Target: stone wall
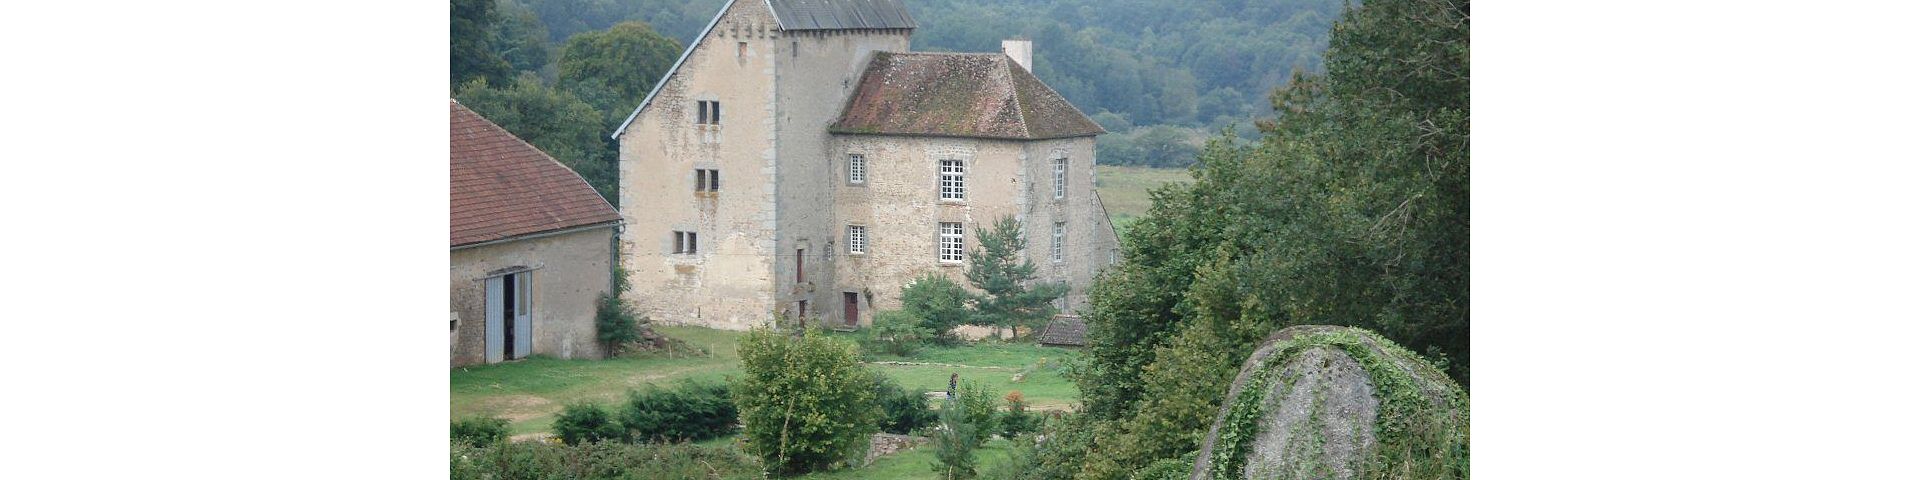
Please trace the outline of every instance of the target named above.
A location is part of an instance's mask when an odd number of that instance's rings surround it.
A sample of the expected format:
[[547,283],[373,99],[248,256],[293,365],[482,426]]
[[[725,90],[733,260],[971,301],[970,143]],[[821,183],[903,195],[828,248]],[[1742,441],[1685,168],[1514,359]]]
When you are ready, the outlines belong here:
[[836,288],[838,270],[833,266],[845,251],[843,231],[832,207],[837,189],[845,181],[845,172],[834,168],[838,151],[832,147],[827,128],[838,118],[874,51],[906,51],[910,40],[907,30],[833,30],[783,32],[776,72],[777,106],[777,241],[774,288],[780,310],[798,314],[798,301],[808,301],[808,316],[844,325],[843,291]]
[[[738,330],[766,322],[775,307],[774,281],[776,170],[774,60],[782,44],[776,22],[763,2],[735,2],[715,25],[711,33],[693,46],[690,54],[620,137],[621,212],[627,224],[621,236],[622,259],[633,288],[626,297],[646,316],[666,324],[695,324]],[[696,192],[695,169],[719,169],[722,183],[718,192]],[[698,102],[704,100],[721,102],[720,125],[697,125]],[[673,254],[674,231],[698,232],[697,254]]]
[[452,363],[456,366],[483,363],[485,342],[485,280],[491,272],[518,267],[529,268],[533,334],[532,353],[565,358],[600,358],[603,354],[597,341],[594,323],[595,299],[610,288],[611,249],[614,227],[608,226],[557,235],[454,250],[450,254],[450,310],[458,314],[460,321],[454,336]]

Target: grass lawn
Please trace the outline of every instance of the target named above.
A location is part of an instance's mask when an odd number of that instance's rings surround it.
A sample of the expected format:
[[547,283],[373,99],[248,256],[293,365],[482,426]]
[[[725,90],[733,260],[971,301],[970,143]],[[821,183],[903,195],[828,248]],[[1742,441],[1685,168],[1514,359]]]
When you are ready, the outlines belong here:
[[[590,401],[610,404],[625,399],[625,392],[651,383],[667,384],[685,379],[719,381],[740,371],[736,347],[738,338],[745,333],[704,328],[661,326],[659,332],[707,348],[712,356],[671,358],[665,355],[607,360],[563,360],[537,357],[515,362],[454,369],[450,371],[451,415],[453,419],[494,415],[509,420],[512,434],[549,433],[553,419],[568,402]],[[1077,388],[1054,368],[1035,369],[1019,383],[1012,382],[1013,375],[1045,358],[1056,367],[1061,360],[1077,351],[1023,344],[984,343],[961,347],[924,349],[913,358],[879,357],[874,360],[942,363],[962,366],[870,365],[881,373],[892,377],[911,390],[931,391],[945,390],[950,373],[959,373],[963,381],[977,380],[996,393],[996,398],[1010,390],[1020,390],[1037,409],[1064,409],[1077,399]]]
[[[916,448],[875,459],[874,463],[866,467],[808,474],[795,478],[813,480],[891,479],[914,479],[937,480],[944,478],[930,466],[936,462],[933,445],[923,445]],[[1009,441],[996,438],[987,442],[974,450],[977,471],[986,471],[991,467],[1008,461]]]
[[1172,182],[1193,182],[1192,177],[1186,169],[1173,169],[1130,166],[1096,165],[1096,188],[1114,224],[1118,226],[1144,215],[1152,204],[1147,191]]

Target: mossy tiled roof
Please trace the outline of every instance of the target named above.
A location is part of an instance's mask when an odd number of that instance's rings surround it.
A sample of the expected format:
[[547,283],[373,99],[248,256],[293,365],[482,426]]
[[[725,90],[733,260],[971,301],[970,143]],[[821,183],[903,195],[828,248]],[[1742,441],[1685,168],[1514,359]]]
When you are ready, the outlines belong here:
[[1099,135],[1106,131],[1061,96],[1003,53],[927,53],[875,52],[841,117],[829,130],[836,133],[943,136],[1027,140]]

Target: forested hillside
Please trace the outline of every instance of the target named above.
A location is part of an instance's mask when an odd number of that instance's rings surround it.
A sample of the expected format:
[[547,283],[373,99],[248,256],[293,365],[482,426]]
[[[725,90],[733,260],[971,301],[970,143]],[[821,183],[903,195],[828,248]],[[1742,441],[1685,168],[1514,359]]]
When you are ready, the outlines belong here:
[[[1022,35],[1035,41],[1035,74],[1112,132],[1102,137],[1098,145],[1101,164],[1178,167],[1191,164],[1204,138],[1229,126],[1248,133],[1256,119],[1271,116],[1267,93],[1285,84],[1294,69],[1318,74],[1328,31],[1345,2],[1334,0],[1203,0],[1188,2],[1149,0],[904,0],[919,25],[912,40],[915,51],[998,52],[1000,40]],[[490,43],[511,70],[537,72],[548,84],[558,81],[559,49],[577,34],[606,30],[623,21],[639,21],[682,46],[690,44],[726,0],[498,0]],[[495,78],[496,86],[513,76],[510,72]],[[658,78],[645,79],[646,88]]]

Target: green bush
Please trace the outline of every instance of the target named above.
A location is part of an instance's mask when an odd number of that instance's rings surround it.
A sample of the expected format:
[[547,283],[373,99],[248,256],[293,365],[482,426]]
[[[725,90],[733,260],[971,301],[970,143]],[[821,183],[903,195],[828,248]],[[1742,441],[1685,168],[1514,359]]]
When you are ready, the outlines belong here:
[[486,417],[464,419],[452,422],[450,428],[452,440],[458,443],[477,446],[483,446],[501,442],[508,438],[507,420],[498,418]]
[[671,389],[650,385],[643,389],[629,392],[627,401],[619,411],[619,422],[626,439],[638,442],[671,442],[704,440],[725,435],[732,432],[738,416],[727,385],[722,383],[684,382]]
[[631,306],[622,301],[621,296],[629,289],[624,269],[616,267],[613,273],[613,287],[607,292],[600,295],[597,299],[595,322],[598,340],[602,343],[608,358],[616,356],[622,346],[640,339],[639,322]]
[[1158,460],[1141,469],[1134,472],[1131,476],[1131,480],[1184,480],[1188,479],[1194,467],[1197,451],[1186,454],[1178,458],[1166,458]]
[[880,429],[888,433],[901,434],[909,434],[924,427],[933,425],[938,419],[936,413],[927,406],[926,397],[918,392],[909,391],[900,386],[895,380],[880,374],[876,383],[876,393],[883,412]]
[[584,442],[592,442],[621,439],[621,429],[604,406],[592,403],[578,403],[565,406],[561,414],[553,423],[553,429],[565,444],[574,445]]
[[882,412],[876,400],[875,373],[860,365],[858,349],[850,343],[835,340],[813,329],[800,336],[757,328],[740,339],[738,351],[743,374],[733,380],[732,393],[743,425],[747,451],[761,458],[771,474],[790,475],[827,469],[864,455],[871,434],[877,430]]
[[1016,390],[1008,393],[1004,398],[1007,404],[1007,411],[1000,415],[998,421],[999,431],[1004,438],[1012,439],[1032,431],[1037,427],[1037,420],[1029,411],[1022,392]]
[[959,387],[957,394],[958,413],[964,416],[967,423],[975,427],[974,431],[976,443],[982,443],[996,431],[996,417],[995,412],[997,403],[993,395],[977,381],[968,381]]
[[730,445],[704,446],[689,444],[647,444],[637,445],[614,442],[594,442],[571,446],[534,442],[504,442],[490,446],[476,447],[456,442],[451,447],[450,478],[456,480],[558,479],[599,480],[703,479],[734,480],[760,479],[763,470],[757,460]]
[[865,349],[869,352],[882,352],[899,356],[910,356],[921,347],[923,343],[932,340],[934,336],[932,330],[920,326],[920,320],[902,311],[880,311],[874,315],[873,325],[864,335]]
[[952,332],[953,328],[969,322],[972,316],[967,306],[972,297],[963,287],[946,276],[936,273],[927,273],[917,278],[901,291],[902,311],[919,321],[920,326],[930,331],[938,343],[951,344],[957,341]]
[[949,400],[940,411],[940,426],[931,434],[936,460],[930,467],[944,479],[965,479],[972,478],[977,474],[974,451],[982,441],[981,431],[985,430],[973,422],[963,403]]

